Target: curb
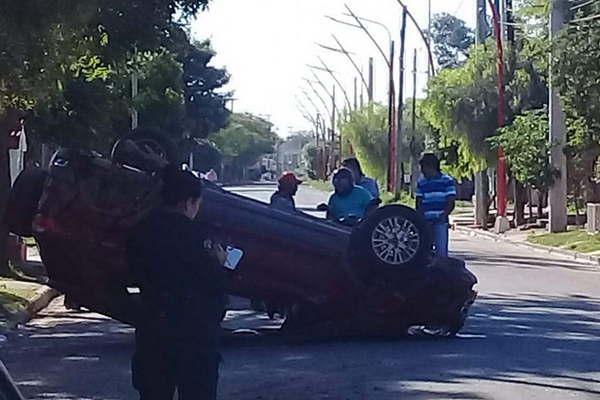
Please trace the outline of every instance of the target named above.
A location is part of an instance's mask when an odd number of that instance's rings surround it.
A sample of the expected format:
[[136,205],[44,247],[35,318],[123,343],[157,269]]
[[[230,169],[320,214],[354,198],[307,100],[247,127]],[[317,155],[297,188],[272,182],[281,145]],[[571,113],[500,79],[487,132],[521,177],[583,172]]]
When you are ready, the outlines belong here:
[[40,289],[36,290],[36,293],[27,306],[26,309],[16,314],[13,319],[13,323],[19,324],[23,325],[30,321],[37,313],[47,307],[51,301],[60,295],[60,292],[52,288],[43,285]]
[[589,255],[573,251],[552,247],[535,244],[531,243],[512,240],[504,235],[496,234],[462,226],[455,226],[454,230],[461,233],[476,237],[508,243],[518,246],[539,251],[546,252],[550,254],[556,254],[572,258],[576,260],[581,260],[595,264],[600,266],[600,256]]

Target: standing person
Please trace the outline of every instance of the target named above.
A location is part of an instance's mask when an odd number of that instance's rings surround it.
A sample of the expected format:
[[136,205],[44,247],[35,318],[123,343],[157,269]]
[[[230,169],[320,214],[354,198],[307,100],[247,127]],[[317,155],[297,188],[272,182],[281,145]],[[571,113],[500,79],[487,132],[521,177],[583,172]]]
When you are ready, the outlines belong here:
[[303,182],[297,178],[293,172],[285,172],[278,181],[278,190],[271,196],[270,205],[274,208],[286,211],[294,211],[296,210],[294,197],[298,190],[299,185]]
[[334,193],[330,196],[328,204],[328,218],[337,221],[348,218],[355,218],[359,219],[364,217],[368,211],[374,199],[369,192],[363,188],[354,184],[352,172],[346,168],[341,168],[334,174],[333,179]]
[[421,170],[423,176],[418,180],[416,194],[417,210],[421,212],[431,227],[433,233],[435,252],[438,257],[448,257],[449,225],[449,216],[454,209],[456,196],[456,188],[454,179],[446,175],[441,172],[439,159],[433,153],[428,153],[423,155],[420,161]]
[[220,323],[224,313],[224,290],[225,278],[222,266],[226,258],[226,253],[219,244],[208,246],[209,242],[203,235],[198,224],[193,222],[199,212],[202,201],[202,181],[191,173],[167,166],[164,172],[163,205],[137,226],[128,244],[128,260],[140,289],[142,304],[141,316],[136,325],[136,348],[132,363],[133,384],[140,394],[140,400],[172,400],[176,388],[181,400],[216,399],[220,357],[218,346]]
[[353,175],[355,184],[363,188],[369,192],[374,199],[378,199],[380,197],[380,193],[378,185],[376,181],[372,178],[368,177],[364,174],[362,169],[360,163],[357,158],[346,158],[342,163],[342,166],[349,169]]

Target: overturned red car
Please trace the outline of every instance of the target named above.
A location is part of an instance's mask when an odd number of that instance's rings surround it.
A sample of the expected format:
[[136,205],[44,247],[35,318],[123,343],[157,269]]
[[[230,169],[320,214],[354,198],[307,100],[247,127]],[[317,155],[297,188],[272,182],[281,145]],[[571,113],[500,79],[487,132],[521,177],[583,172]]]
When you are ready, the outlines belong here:
[[[455,335],[462,328],[476,293],[473,288],[477,280],[462,261],[450,258],[436,259],[431,254],[431,243],[425,223],[413,209],[397,205],[381,207],[355,227],[348,227],[301,213],[289,213],[273,209],[263,203],[231,193],[206,181],[203,208],[197,224],[217,240],[243,250],[244,256],[236,270],[230,272],[229,293],[278,305],[287,309],[283,330],[316,332],[325,330],[333,335],[403,335],[412,327],[428,327],[445,336]],[[7,217],[11,231],[18,235],[35,237],[52,286],[88,308],[135,325],[138,298],[126,289],[134,284],[125,259],[125,243],[132,227],[159,204],[161,184],[159,171],[161,163],[153,163],[139,153],[131,160],[118,153],[108,160],[90,152],[64,149],[56,153],[48,170],[25,170],[12,189]]]

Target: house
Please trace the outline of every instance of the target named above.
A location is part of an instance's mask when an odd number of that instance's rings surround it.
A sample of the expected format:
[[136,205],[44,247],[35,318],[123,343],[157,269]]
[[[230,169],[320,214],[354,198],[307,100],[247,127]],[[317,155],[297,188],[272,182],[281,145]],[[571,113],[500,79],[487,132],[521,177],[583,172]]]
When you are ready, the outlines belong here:
[[298,132],[290,136],[277,147],[277,169],[279,174],[285,171],[294,171],[305,168],[303,157],[303,150],[306,144],[308,144],[311,140],[310,136],[309,136],[303,132]]

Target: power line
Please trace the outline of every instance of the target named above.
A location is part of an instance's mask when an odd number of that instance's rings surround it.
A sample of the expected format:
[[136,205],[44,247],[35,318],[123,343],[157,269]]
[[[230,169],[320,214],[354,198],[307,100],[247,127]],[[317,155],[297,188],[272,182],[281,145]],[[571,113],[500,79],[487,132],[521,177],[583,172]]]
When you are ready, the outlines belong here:
[[587,0],[589,1],[584,1],[584,2],[577,5],[571,7],[570,9],[571,11],[578,10],[585,7],[589,5],[593,5],[593,4],[598,2],[598,0]]

